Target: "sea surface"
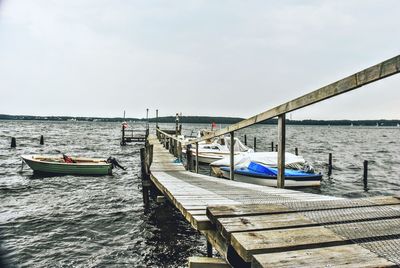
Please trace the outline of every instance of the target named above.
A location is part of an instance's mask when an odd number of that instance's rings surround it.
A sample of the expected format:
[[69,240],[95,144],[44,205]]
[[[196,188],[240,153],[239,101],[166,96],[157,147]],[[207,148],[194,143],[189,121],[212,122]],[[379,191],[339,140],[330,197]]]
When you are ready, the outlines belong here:
[[[120,123],[86,122],[12,121],[0,121],[0,239],[5,259],[11,267],[185,267],[189,256],[206,256],[205,239],[189,225],[175,209],[168,204],[156,204],[152,202],[150,210],[145,214],[141,194],[139,150],[143,144],[131,143],[124,147],[120,147]],[[287,151],[292,153],[297,146],[300,154],[324,175],[321,187],[317,189],[300,189],[304,191],[349,198],[382,195],[398,195],[400,187],[400,128],[371,127],[295,126],[288,125],[287,130]],[[57,154],[58,150],[70,155],[105,158],[114,156],[127,170],[116,169],[110,176],[35,176],[26,165],[21,169],[21,154]],[[243,141],[244,133],[251,148],[255,136],[257,140],[257,151],[271,151],[271,142],[277,142],[277,127],[270,125],[257,125],[240,131],[235,135]],[[183,130],[186,135],[195,135],[197,131],[210,126],[197,124],[183,124]],[[363,188],[363,160],[369,160],[368,190]],[[333,153],[333,174],[329,178],[326,174],[329,153]],[[17,137],[17,148],[10,149],[11,137]],[[130,128],[143,129],[144,124],[130,123]],[[208,166],[203,166],[200,171],[208,175]],[[174,128],[173,124],[162,124],[161,128]],[[39,145],[40,135],[44,135],[44,145]]]

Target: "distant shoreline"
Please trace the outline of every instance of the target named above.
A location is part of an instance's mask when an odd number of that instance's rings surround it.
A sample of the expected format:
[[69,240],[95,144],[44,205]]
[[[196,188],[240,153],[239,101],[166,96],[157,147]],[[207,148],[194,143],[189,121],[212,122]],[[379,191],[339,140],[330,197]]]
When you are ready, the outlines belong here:
[[[42,116],[20,115],[12,115],[0,114],[0,120],[11,120],[42,121],[75,121],[98,122],[120,122],[124,121],[133,122],[146,122],[146,118],[128,118],[116,117],[112,118],[92,117],[83,117],[61,116]],[[289,125],[321,125],[344,126],[400,126],[400,119],[390,120],[385,119],[375,120],[313,120],[309,119],[305,120],[291,120],[287,119],[286,122]],[[217,124],[233,124],[243,120],[243,118],[233,117],[221,117],[199,116],[180,116],[180,122],[185,123],[193,123],[210,124],[214,122]],[[158,123],[175,123],[175,116],[169,116],[167,117],[158,117]],[[263,122],[262,124],[277,124],[277,119],[271,119]],[[157,121],[155,117],[148,120],[153,123]]]

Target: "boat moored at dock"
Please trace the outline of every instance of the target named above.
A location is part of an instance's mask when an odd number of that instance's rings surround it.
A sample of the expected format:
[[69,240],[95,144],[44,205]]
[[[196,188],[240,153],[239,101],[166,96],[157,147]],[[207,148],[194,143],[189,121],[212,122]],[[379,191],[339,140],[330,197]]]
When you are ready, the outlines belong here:
[[70,157],[57,155],[57,156],[26,155],[25,155],[20,156],[26,164],[36,173],[56,174],[69,175],[107,175],[112,174],[113,162],[106,159],[92,158]]

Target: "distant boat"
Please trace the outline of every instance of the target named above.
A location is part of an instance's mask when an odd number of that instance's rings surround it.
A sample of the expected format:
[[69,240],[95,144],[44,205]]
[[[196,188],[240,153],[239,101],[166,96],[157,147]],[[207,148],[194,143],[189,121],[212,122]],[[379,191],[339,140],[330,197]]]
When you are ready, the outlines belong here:
[[61,156],[51,156],[29,155],[22,155],[21,157],[26,164],[36,173],[42,173],[70,175],[106,175],[112,173],[113,164],[105,159],[88,158],[84,158]]

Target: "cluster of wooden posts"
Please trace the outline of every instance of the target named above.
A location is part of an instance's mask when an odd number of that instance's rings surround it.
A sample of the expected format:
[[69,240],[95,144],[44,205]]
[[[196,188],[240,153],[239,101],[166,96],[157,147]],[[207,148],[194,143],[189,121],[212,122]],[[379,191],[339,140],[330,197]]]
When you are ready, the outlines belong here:
[[[15,137],[11,137],[11,146],[9,147],[14,148],[18,147],[17,146],[16,138]],[[41,135],[39,141],[40,139],[39,143],[40,145],[44,145],[44,137],[45,136]]]

